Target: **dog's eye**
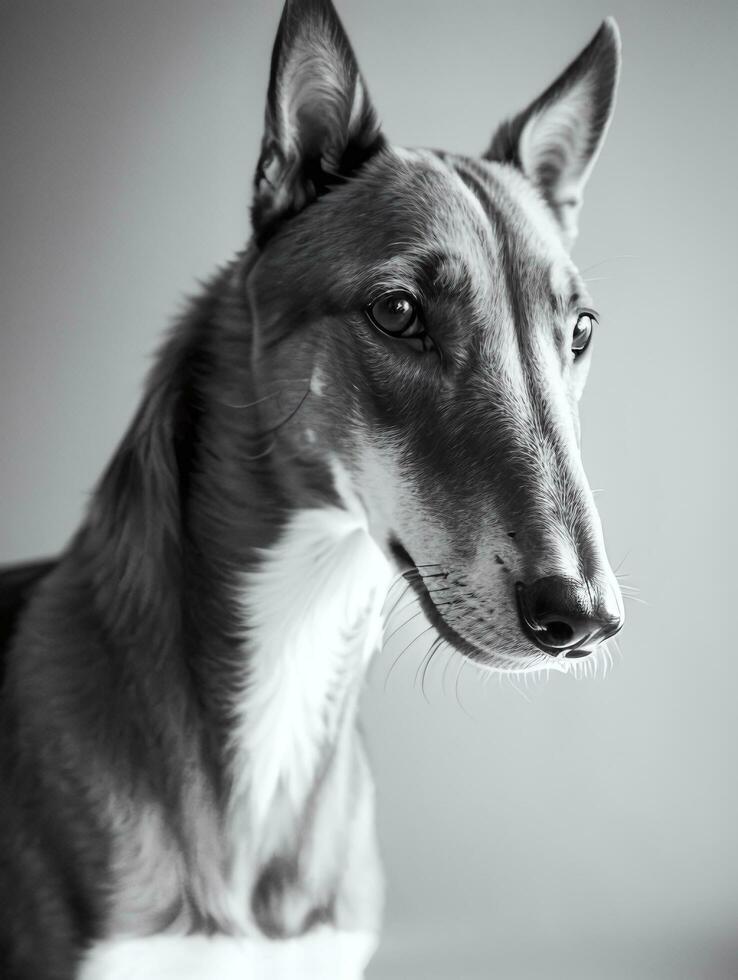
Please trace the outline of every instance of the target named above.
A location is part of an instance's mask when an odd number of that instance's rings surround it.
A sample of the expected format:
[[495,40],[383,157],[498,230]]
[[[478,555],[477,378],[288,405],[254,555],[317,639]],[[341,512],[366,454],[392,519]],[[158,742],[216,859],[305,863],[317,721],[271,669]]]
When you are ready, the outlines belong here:
[[580,312],[575,327],[572,339],[571,349],[575,357],[578,356],[586,350],[591,340],[594,323],[598,321],[593,311],[588,310]]
[[404,291],[393,291],[383,295],[368,307],[366,312],[373,325],[387,335],[406,338],[419,336],[424,333],[424,329],[419,319],[417,305],[412,295]]

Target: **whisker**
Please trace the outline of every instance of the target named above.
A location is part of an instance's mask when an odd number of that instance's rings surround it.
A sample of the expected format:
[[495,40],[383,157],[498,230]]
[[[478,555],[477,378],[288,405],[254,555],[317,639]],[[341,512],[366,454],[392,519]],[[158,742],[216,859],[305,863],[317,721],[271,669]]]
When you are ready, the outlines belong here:
[[609,262],[623,260],[627,259],[634,260],[638,258],[637,256],[629,254],[624,254],[615,256],[601,260],[580,271],[582,275]]
[[419,577],[424,581],[427,579],[440,577],[447,578],[449,573],[448,572],[428,573],[421,573],[417,568],[406,571],[403,574],[407,577],[414,574]]
[[[388,646],[390,641],[401,629],[405,627],[424,611],[419,607],[413,614],[393,629],[389,636],[383,639],[383,646]],[[405,609],[415,604],[414,603],[410,603]]]
[[459,694],[459,683],[461,675],[465,667],[468,662],[468,658],[466,656],[462,656],[459,668],[457,672],[455,683],[455,697],[458,704],[461,709],[471,720],[475,720],[473,717],[462,704]]
[[[413,686],[417,686],[418,679],[422,670],[421,685],[421,692],[425,701],[429,704],[431,704],[425,692],[425,688],[424,684],[428,665],[433,657],[436,647],[437,640],[434,640],[425,656],[416,670]],[[420,634],[421,636],[428,632],[429,629],[435,628],[431,626]]]
[[[413,682],[413,687],[417,686],[418,679],[424,662],[428,655],[429,651],[426,652],[417,667],[416,670]],[[422,631],[416,638],[416,639],[424,635],[431,630],[434,629],[433,625],[431,624]],[[432,646],[428,649],[432,649]]]
[[274,448],[275,443],[272,439],[266,449],[258,453],[254,454],[245,454],[243,458],[249,461],[253,461],[261,459],[267,456]]
[[[236,409],[244,409],[253,407],[280,395],[283,394],[283,389],[279,389],[250,402],[240,404],[229,403],[225,403],[228,407]],[[293,384],[305,384],[310,382],[311,378],[301,378],[297,379],[280,379],[280,384],[286,385]]]
[[614,569],[614,574],[617,575],[621,568],[624,563],[630,555],[630,549],[623,557]]
[[[445,648],[443,639],[438,636],[431,647],[430,655],[424,666],[421,679],[421,690],[425,697],[425,681],[427,672],[433,659],[438,651]],[[430,704],[429,700],[426,696],[426,701]]]
[[395,668],[408,648],[406,645],[393,660],[386,674],[383,687],[384,692],[387,692],[389,680]]
[[273,427],[264,431],[264,432],[259,435],[273,434],[280,430],[285,425],[289,423],[296,415],[301,408],[310,393],[310,388],[308,387],[300,399],[295,408],[288,413],[288,415]]
[[[385,622],[385,631],[390,624],[393,615],[401,613],[412,606],[417,604],[422,612],[418,596],[412,591],[409,601],[398,608],[399,604],[408,593],[409,585],[404,591],[389,614],[384,616]],[[427,590],[432,599],[433,607],[440,611],[441,609],[452,605],[457,601],[456,598],[449,599],[435,598],[445,591],[447,587],[440,587],[439,589]],[[388,638],[382,642],[388,642]]]
[[519,675],[508,672],[507,671],[503,676],[513,691],[521,697],[528,703],[531,703],[531,699],[527,693],[518,685]]
[[607,641],[603,647],[604,653],[603,680],[607,674],[613,669],[614,665],[612,650],[610,645],[610,641]]
[[[408,601],[403,605],[397,604],[396,610],[393,610],[393,615],[399,615],[412,607],[417,605],[417,597],[413,594],[411,594]],[[383,643],[386,643],[386,631],[393,622],[392,616],[385,617]],[[400,599],[400,601],[407,596],[404,592]]]
[[[429,625],[414,636],[406,646],[402,650],[391,667],[390,672],[398,661],[403,657],[418,640],[430,630],[433,629],[432,625]],[[417,670],[416,675],[415,684],[417,681]],[[389,673],[388,671],[387,680],[389,679]]]
[[451,651],[451,655],[447,659],[442,675],[441,683],[442,685],[442,693],[446,696],[446,675],[450,664],[454,658],[455,655],[459,655],[457,651],[453,650],[453,648],[449,648]]
[[627,599],[629,603],[630,602],[636,602],[642,606],[649,606],[652,604],[646,599],[642,599],[639,595],[635,595],[631,592],[623,592],[623,599]]
[[[385,620],[385,623],[389,621],[396,610],[399,604],[411,588],[411,584],[407,583],[400,593],[398,598],[393,605],[390,611],[385,615],[383,610],[382,614]],[[385,603],[389,597],[392,587],[394,587],[394,582],[391,587],[385,600]]]

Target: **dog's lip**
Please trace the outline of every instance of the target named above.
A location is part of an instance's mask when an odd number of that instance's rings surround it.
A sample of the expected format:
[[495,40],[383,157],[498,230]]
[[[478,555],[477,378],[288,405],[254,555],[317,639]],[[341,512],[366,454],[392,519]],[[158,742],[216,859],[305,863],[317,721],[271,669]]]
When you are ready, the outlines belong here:
[[389,543],[389,549],[403,573],[410,571],[417,573],[408,578],[408,583],[415,593],[428,620],[442,638],[459,652],[473,659],[485,658],[489,657],[484,650],[464,638],[445,620],[436,606],[425,584],[422,574],[408,552],[398,540],[394,539]]

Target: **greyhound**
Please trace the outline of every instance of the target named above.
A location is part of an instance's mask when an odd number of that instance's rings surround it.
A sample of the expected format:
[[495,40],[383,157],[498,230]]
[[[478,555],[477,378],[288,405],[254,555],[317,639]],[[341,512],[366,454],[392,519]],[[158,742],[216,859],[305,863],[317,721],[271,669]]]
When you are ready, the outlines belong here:
[[7,570],[0,580],[0,632],[3,673],[0,717],[1,973],[8,980],[360,977],[376,945],[382,905],[382,881],[374,828],[372,783],[356,726],[358,696],[367,664],[380,643],[389,593],[398,574],[427,620],[433,638],[489,671],[567,670],[598,652],[623,623],[622,603],[580,457],[578,405],[590,363],[598,316],[571,256],[582,192],[610,123],[619,69],[619,36],[611,19],[542,95],[499,128],[481,157],[391,145],[381,129],[350,44],[330,0],[287,0],[274,46],[263,139],[254,183],[251,242],[210,281],[165,341],[137,413],[96,487],[82,525],[59,558]]

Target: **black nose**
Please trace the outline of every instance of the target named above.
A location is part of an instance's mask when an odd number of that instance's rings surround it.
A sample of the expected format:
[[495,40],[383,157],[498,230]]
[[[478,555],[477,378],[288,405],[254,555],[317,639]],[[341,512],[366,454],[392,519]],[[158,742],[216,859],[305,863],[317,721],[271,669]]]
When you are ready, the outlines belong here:
[[517,583],[517,604],[523,631],[539,648],[556,657],[561,651],[568,657],[585,656],[598,643],[618,632],[622,626],[623,618],[616,596],[609,589],[607,595],[599,594],[581,581],[561,576],[550,576],[536,580],[531,584]]

